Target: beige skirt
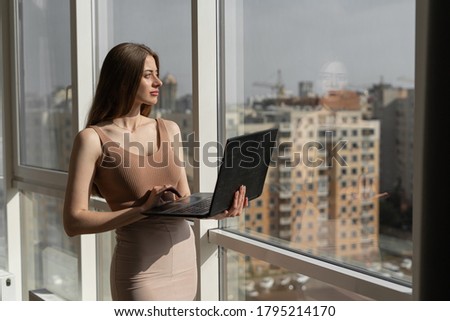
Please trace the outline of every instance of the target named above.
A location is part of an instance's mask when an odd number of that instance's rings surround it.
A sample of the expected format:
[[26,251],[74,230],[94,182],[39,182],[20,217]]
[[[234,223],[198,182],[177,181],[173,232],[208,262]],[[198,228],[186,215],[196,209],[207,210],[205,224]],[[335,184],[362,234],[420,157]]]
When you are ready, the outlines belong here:
[[116,230],[117,243],[114,252],[111,264],[111,291],[113,300],[154,300],[163,301],[186,300],[195,300],[197,289],[197,269],[195,243],[192,229],[185,219],[157,218],[151,217]]

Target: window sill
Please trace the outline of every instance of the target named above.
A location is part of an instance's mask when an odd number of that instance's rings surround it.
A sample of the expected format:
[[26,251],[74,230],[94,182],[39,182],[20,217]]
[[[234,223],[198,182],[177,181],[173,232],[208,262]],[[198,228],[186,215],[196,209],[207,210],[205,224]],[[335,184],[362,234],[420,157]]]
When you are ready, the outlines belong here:
[[228,249],[262,260],[287,269],[291,271],[303,274],[321,281],[344,289],[369,298],[375,300],[412,300],[412,288],[407,286],[388,281],[365,273],[334,264],[312,257],[284,249],[225,229],[210,229],[208,233],[209,242]]

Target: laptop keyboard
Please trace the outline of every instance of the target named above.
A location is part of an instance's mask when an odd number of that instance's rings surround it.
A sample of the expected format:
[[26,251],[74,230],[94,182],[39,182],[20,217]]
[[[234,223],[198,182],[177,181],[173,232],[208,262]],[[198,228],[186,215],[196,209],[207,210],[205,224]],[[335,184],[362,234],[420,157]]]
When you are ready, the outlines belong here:
[[202,200],[189,206],[179,210],[177,210],[177,213],[186,214],[191,214],[200,213],[206,211],[208,211],[210,207],[212,199],[212,197],[210,197]]

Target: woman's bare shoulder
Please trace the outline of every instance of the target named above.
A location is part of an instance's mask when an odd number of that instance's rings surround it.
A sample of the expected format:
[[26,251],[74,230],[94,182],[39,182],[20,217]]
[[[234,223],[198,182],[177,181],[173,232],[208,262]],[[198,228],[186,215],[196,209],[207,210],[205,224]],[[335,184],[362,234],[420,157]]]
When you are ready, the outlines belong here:
[[180,128],[178,124],[174,121],[166,119],[163,119],[164,123],[169,135],[172,137],[174,137],[179,134],[180,134]]
[[97,133],[93,128],[88,127],[78,132],[75,138],[75,142],[74,145],[80,147],[78,148],[83,148],[96,149],[101,148],[101,143],[100,138]]

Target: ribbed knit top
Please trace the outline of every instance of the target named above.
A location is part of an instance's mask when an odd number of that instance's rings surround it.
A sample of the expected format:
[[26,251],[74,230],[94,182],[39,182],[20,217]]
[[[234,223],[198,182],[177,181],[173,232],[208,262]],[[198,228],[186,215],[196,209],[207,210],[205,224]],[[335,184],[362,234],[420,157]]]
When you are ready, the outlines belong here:
[[[147,198],[146,193],[150,191],[154,186],[161,186],[165,184],[176,186],[181,177],[181,167],[175,160],[175,154],[163,119],[157,118],[158,145],[156,151],[151,155],[140,155],[130,152],[118,143],[113,141],[97,126],[91,126],[97,133],[101,141],[103,154],[97,165],[95,173],[94,182],[111,209],[112,211],[141,205]],[[140,147],[135,143],[132,142],[129,144],[135,147]]]

